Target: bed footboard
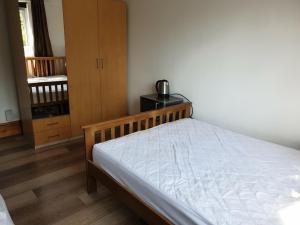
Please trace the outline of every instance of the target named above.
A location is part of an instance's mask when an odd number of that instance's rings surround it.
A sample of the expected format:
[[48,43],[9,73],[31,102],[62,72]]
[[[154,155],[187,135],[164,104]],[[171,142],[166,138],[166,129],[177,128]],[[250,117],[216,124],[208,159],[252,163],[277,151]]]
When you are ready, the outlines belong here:
[[68,82],[66,81],[56,81],[54,82],[48,82],[32,83],[28,84],[30,93],[31,102],[31,106],[34,107],[39,107],[52,105],[57,104],[62,104],[68,102]]
[[165,123],[185,118],[189,118],[190,116],[191,103],[184,103],[181,104],[161,109],[138,114],[110,121],[100,123],[83,127],[85,136],[86,155],[87,192],[89,193],[97,191],[97,185],[96,180],[98,180],[110,190],[122,201],[150,224],[172,225],[172,223],[164,216],[159,213],[141,199],[134,193],[124,187],[113,178],[104,170],[93,163],[93,158],[92,153],[93,147],[96,143],[103,142],[130,134],[139,131],[148,129],[159,125]]

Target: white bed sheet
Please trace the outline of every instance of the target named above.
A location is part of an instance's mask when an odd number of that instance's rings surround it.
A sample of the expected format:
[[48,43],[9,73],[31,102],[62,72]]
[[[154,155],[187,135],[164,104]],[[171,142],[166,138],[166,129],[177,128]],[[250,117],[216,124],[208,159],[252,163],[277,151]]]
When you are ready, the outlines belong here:
[[30,84],[35,83],[33,84],[47,82],[52,82],[67,81],[67,76],[65,75],[55,75],[55,76],[39,77],[32,77],[27,79],[27,82]]
[[99,144],[94,146],[93,155],[95,163],[100,166],[123,185],[139,196],[150,205],[169,218],[175,224],[189,225],[196,224],[231,225],[300,225],[300,151],[247,137],[200,121],[189,119],[184,119],[179,121],[173,122],[117,139]]
[[[65,75],[54,75],[56,76],[42,77],[28,78],[27,80],[29,84],[35,84],[49,82],[54,82],[67,81],[67,76]],[[64,94],[64,99],[68,99],[68,85],[64,83],[63,88],[60,86],[57,87],[58,95],[58,99],[56,99],[55,90],[55,85],[51,86],[52,95],[52,99],[54,102],[63,100],[63,98],[62,91]],[[45,87],[46,99],[44,99],[43,91],[43,87],[42,86],[38,87],[39,91],[40,104],[41,103],[50,102],[51,98],[50,97],[50,89],[49,87]],[[36,104],[38,103],[38,95],[37,90],[36,88],[32,88],[33,103]]]
[[0,224],[3,225],[14,225],[13,221],[12,221],[8,211],[5,203],[4,200],[0,194]]

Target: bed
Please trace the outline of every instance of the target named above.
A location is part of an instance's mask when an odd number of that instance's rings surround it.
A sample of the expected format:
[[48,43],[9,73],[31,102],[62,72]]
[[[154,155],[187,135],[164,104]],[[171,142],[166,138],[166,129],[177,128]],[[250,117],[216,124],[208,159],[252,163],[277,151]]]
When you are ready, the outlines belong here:
[[68,83],[66,65],[66,57],[29,57],[25,59],[27,72],[27,78],[31,101],[32,114],[34,119],[41,118],[51,116],[55,116],[67,114],[69,113],[68,95]]
[[30,91],[31,101],[31,103],[32,107],[36,107],[41,106],[55,104],[64,103],[68,101],[68,83],[67,76],[65,75],[54,75],[56,76],[40,77],[31,77],[27,79]]
[[[126,203],[150,224],[174,224],[237,225],[241,224],[266,225],[292,225],[300,224],[300,152],[295,150],[244,136],[200,121],[189,118],[189,104],[182,105],[137,115],[113,121],[85,127],[88,192],[95,191],[95,178],[107,186],[122,200]],[[98,138],[102,143],[96,144]]]

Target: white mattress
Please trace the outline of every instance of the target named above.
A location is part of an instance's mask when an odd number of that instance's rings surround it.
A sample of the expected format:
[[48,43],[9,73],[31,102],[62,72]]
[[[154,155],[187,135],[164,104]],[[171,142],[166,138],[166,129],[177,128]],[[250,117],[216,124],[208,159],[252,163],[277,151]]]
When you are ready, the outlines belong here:
[[93,152],[94,161],[122,184],[138,195],[153,207],[166,216],[175,224],[189,225],[196,224],[231,225],[300,225],[300,151],[295,150],[251,138],[192,119],[184,119],[179,121],[166,124],[144,131],[110,141],[95,145]]
[[3,225],[14,225],[13,221],[12,221],[6,206],[4,200],[0,194],[0,224]]
[[29,84],[33,84],[47,82],[52,82],[67,81],[67,76],[65,75],[54,75],[56,76],[40,77],[32,77],[27,79],[27,81]]
[[[32,88],[33,103],[36,104],[38,103],[38,96],[37,89],[38,87],[39,92],[40,103],[43,103],[50,102],[51,98],[50,97],[50,89],[51,87],[52,95],[52,101],[54,101],[54,102],[68,99],[68,88],[67,84],[64,84],[62,89],[61,86],[57,86],[58,95],[58,99],[56,99],[55,90],[55,85],[50,86],[46,86],[45,89],[46,99],[44,99],[43,90],[43,86],[37,87],[33,87]],[[67,76],[65,75],[55,75],[57,76],[42,77],[28,78],[27,80],[29,84],[34,84],[50,82],[54,82],[67,81]],[[62,93],[63,91],[64,95],[63,97]]]

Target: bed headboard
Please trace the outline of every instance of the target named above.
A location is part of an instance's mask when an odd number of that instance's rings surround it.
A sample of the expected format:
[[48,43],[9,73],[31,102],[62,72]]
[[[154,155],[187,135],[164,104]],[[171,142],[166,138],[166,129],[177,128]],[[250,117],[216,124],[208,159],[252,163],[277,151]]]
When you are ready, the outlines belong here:
[[27,76],[30,77],[44,77],[56,75],[67,75],[66,66],[66,57],[62,56],[58,56],[54,57],[26,57],[25,59],[27,72]]
[[92,160],[92,152],[93,146],[97,143],[102,142],[120,137],[139,131],[148,129],[152,127],[157,126],[164,123],[170,122],[181,119],[190,117],[191,103],[185,103],[177,105],[168,107],[157,110],[141,113],[134,115],[100,123],[87,126],[83,126],[85,136],[86,152],[86,160]]

